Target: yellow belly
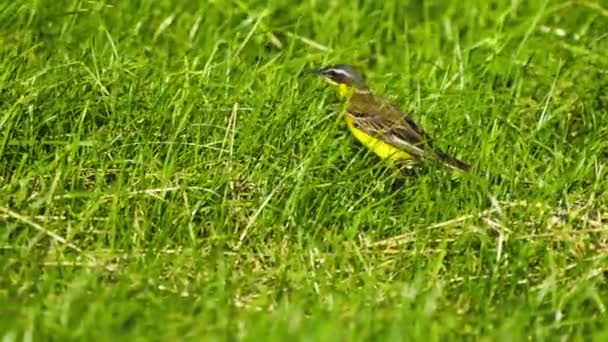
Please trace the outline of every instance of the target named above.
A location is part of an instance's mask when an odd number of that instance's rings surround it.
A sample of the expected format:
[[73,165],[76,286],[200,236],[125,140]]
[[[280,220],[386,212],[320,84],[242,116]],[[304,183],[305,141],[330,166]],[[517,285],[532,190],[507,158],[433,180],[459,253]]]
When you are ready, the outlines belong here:
[[353,119],[347,112],[345,118],[346,123],[350,131],[357,140],[370,150],[383,159],[388,159],[392,161],[405,160],[412,159],[412,156],[406,152],[401,150],[374,137],[368,134],[359,128],[355,127]]

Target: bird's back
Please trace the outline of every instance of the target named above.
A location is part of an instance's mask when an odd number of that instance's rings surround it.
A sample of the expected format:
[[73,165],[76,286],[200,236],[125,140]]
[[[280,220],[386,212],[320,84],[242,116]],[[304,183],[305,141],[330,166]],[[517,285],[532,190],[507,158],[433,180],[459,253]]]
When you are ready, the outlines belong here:
[[355,93],[352,97],[347,110],[354,118],[357,125],[362,129],[396,147],[410,151],[415,156],[420,157],[424,154],[428,153],[431,148],[431,142],[429,137],[418,125],[413,119],[387,100],[369,93]]
[[434,159],[454,168],[467,172],[471,166],[450,156],[434,146],[432,140],[412,118],[384,98],[375,96],[370,93],[355,93],[352,97],[347,110],[353,126],[383,142],[405,152],[410,156],[417,159]]

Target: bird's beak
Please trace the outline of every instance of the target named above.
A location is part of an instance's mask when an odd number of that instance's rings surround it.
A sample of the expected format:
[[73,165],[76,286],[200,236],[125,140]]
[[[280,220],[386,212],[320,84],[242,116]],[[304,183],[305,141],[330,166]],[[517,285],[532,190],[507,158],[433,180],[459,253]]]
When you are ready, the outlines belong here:
[[308,70],[309,73],[321,76],[322,74],[323,76],[323,73],[324,69],[322,68],[318,68],[320,69],[312,69]]

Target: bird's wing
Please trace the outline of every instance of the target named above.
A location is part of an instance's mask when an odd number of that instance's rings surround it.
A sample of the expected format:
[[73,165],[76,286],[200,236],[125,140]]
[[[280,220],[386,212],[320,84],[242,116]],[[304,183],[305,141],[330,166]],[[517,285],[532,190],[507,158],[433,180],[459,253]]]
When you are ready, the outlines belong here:
[[418,157],[422,156],[433,150],[431,140],[427,134],[423,131],[411,117],[406,115],[397,108],[385,100],[366,94],[366,98],[361,98],[352,99],[347,110],[352,117],[356,127],[377,138],[391,145],[404,150]]

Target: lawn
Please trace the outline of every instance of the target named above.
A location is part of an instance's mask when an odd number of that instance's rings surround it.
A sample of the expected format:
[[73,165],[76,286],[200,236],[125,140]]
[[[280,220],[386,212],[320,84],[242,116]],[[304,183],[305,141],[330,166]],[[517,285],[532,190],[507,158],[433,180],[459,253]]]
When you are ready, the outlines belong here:
[[[5,1],[0,4],[0,329],[3,340],[292,340],[325,341],[389,340],[608,340],[608,5],[600,1],[435,0],[431,1],[167,1],[139,0],[105,1]],[[414,172],[400,173],[354,142],[342,119],[344,106],[327,84],[307,70],[333,63],[351,63],[363,69],[372,88],[410,113],[444,150],[472,164],[475,171],[464,175],[432,162],[419,164]]]

